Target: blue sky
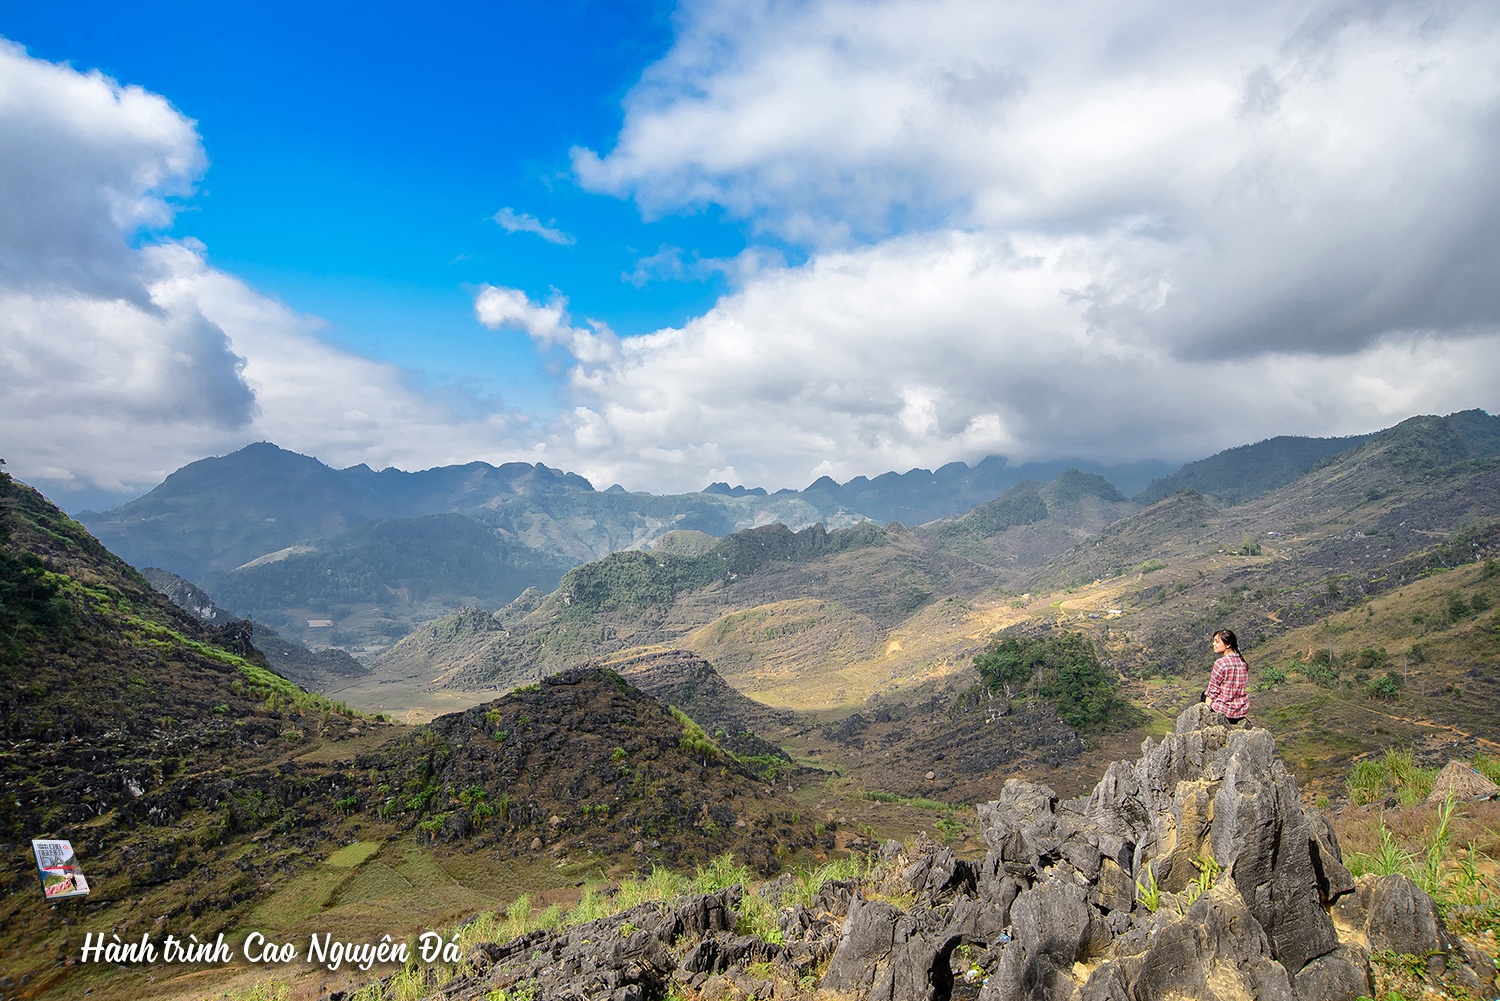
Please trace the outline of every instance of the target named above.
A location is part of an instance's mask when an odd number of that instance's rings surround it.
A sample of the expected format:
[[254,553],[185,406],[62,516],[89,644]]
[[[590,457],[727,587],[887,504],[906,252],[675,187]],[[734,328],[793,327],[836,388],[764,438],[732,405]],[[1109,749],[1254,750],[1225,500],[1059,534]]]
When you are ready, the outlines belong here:
[[[717,273],[695,281],[623,281],[664,244],[709,257],[732,257],[746,246],[742,226],[714,211],[676,213],[645,222],[631,202],[581,191],[570,179],[569,149],[607,147],[621,124],[621,100],[644,68],[669,50],[672,6],[649,2],[513,4],[154,4],[59,3],[5,5],[0,34],[25,45],[32,56],[93,69],[164,96],[196,124],[211,165],[170,232],[203,241],[213,264],[329,324],[325,336],[442,381],[458,381],[538,409],[551,407],[553,394],[534,351],[523,339],[498,339],[474,322],[470,288],[496,281],[544,298],[552,287],[565,288],[578,313],[603,317],[626,336],[677,324],[708,309],[725,286]],[[563,230],[577,242],[561,246],[501,228],[492,217],[507,206]]]
[[695,490],[716,479],[777,488],[1002,454],[1012,460],[1183,461],[1277,434],[1337,435],[1375,430],[1412,415],[1500,405],[1500,17],[1496,4],[1277,0],[1250,7],[1171,0],[1071,0],[1043,7],[974,0],[686,0],[678,4],[412,5],[0,4],[0,444],[11,470],[73,506],[134,496],[186,462],[266,439],[331,463],[418,468],[476,459],[541,461],[636,490]]

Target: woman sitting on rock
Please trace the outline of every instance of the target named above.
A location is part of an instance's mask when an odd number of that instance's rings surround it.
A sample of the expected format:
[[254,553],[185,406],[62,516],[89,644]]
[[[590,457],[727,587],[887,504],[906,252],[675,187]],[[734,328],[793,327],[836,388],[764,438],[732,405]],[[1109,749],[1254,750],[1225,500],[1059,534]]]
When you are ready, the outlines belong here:
[[1202,699],[1210,711],[1221,718],[1208,720],[1212,723],[1232,725],[1241,722],[1248,713],[1248,669],[1237,647],[1237,638],[1232,630],[1222,629],[1213,634],[1212,643],[1214,652],[1219,655],[1211,671],[1209,682]]

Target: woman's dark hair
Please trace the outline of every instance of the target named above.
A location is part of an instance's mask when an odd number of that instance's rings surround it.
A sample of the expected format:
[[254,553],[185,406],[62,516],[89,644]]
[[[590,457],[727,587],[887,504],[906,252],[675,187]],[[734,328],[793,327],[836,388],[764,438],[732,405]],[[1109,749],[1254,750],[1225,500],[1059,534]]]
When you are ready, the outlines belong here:
[[1237,643],[1237,639],[1233,630],[1222,629],[1215,632],[1212,638],[1216,639],[1220,639],[1232,650],[1238,655],[1240,652]]

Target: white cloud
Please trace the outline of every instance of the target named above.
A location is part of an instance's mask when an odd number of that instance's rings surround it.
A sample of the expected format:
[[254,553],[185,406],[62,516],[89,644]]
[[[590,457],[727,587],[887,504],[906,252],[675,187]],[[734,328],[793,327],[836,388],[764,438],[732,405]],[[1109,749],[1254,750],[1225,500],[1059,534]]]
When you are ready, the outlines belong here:
[[573,236],[555,227],[555,219],[546,224],[526,213],[518,213],[508,207],[503,207],[491,218],[509,233],[525,232],[534,234],[551,243],[563,246],[572,246],[576,241]]
[[0,282],[9,287],[65,289],[87,295],[126,298],[145,308],[138,257],[132,252],[128,239],[140,229],[166,226],[174,213],[168,198],[189,193],[207,163],[193,124],[162,99],[137,87],[123,87],[96,72],[86,73],[28,58],[21,47],[0,38],[0,244]]
[[638,259],[632,272],[622,272],[621,280],[640,288],[652,281],[704,281],[716,275],[723,275],[733,284],[738,284],[767,268],[786,264],[784,256],[768,248],[751,246],[732,258],[703,257],[695,252],[690,256],[680,247],[664,244],[654,253]]
[[594,364],[614,359],[618,353],[618,341],[607,326],[597,321],[591,322],[592,330],[571,327],[567,311],[567,299],[556,293],[547,305],[534,304],[523,290],[485,285],[475,297],[475,313],[480,322],[492,329],[507,327],[525,332],[542,348],[562,347],[581,363]]
[[449,462],[540,457],[546,449],[522,417],[493,405],[476,414],[473,400],[450,401],[422,389],[406,372],[333,347],[318,339],[319,323],[277,304],[206,263],[203,247],[149,237],[173,219],[171,196],[189,193],[206,162],[193,124],[159,97],[93,74],[30,58],[17,46],[0,41],[0,385],[0,453],[14,474],[62,496],[145,490],[186,462],[264,438],[339,465],[364,461],[418,468]]
[[[0,46],[0,449],[17,475],[60,487],[147,488],[182,463],[265,437],[330,462],[419,467],[476,459],[536,459],[633,488],[692,490],[723,477],[773,488],[999,453],[1015,458],[1189,458],[1277,433],[1333,434],[1372,430],[1413,414],[1500,404],[1500,171],[1500,7],[1475,4],[1357,6],[1088,3],[1042,7],[965,0],[695,5],[685,12],[677,45],[628,97],[624,127],[610,152],[574,151],[578,180],[660,214],[718,205],[807,255],[797,266],[761,249],[721,262],[662,247],[625,280],[729,275],[733,290],[702,316],[643,337],[619,338],[600,320],[575,321],[561,292],[541,301],[500,283],[480,288],[473,305],[481,324],[522,334],[565,368],[561,419],[549,427],[495,404],[429,391],[407,373],[324,343],[320,326],[209,265],[204,247],[156,238],[207,163],[193,124],[158,96]],[[510,232],[568,234],[507,208],[494,218]]]
[[816,472],[863,473],[999,452],[1022,457],[1186,458],[1276,433],[1327,434],[1371,430],[1415,413],[1500,403],[1500,137],[1500,7],[1484,3],[1202,5],[1091,0],[1043,7],[966,0],[736,4],[709,0],[683,11],[676,45],[627,98],[625,123],[611,151],[574,150],[574,172],[585,188],[635,199],[648,215],[716,205],[809,251],[807,265],[745,275],[737,292],[682,328],[623,343],[617,363],[576,366],[575,386],[609,425],[619,480],[651,478],[651,448],[712,449],[750,481],[799,484]]
[[831,1],[796,5],[699,3],[689,8],[677,46],[626,100],[626,122],[612,152],[573,151],[576,174],[587,188],[633,197],[652,213],[715,203],[815,250],[866,245],[897,232],[941,229],[1083,237],[1097,254],[1098,268],[1079,289],[1094,299],[1098,324],[1138,324],[1179,351],[1213,353],[1308,347],[1342,351],[1402,329],[1467,330],[1500,314],[1495,223],[1500,220],[1500,132],[1493,124],[1500,101],[1500,8],[1484,3],[1329,7],[1287,2],[1232,8],[1090,0],[1042,8],[963,1],[856,3]]
[[888,240],[877,248],[819,255],[809,266],[769,272],[685,327],[622,341],[618,357],[574,366],[572,386],[582,400],[572,461],[597,481],[695,490],[707,469],[732,465],[745,483],[803,486],[822,473],[839,478],[999,453],[1017,459],[1075,457],[1111,463],[1171,454],[1184,459],[1281,433],[1342,434],[1373,430],[1419,412],[1441,412],[1493,399],[1498,341],[1491,333],[1438,340],[1427,334],[1394,334],[1350,355],[1269,352],[1234,359],[1188,359],[1137,335],[1104,331],[1090,321],[1091,300],[1062,292],[1079,284],[1095,262],[1078,242],[1007,244],[975,233]]

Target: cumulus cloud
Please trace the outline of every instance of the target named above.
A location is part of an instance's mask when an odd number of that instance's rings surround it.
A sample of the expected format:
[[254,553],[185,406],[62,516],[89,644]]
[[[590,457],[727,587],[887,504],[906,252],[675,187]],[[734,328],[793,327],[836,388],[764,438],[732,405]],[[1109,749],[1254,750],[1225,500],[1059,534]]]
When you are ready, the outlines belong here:
[[[1044,8],[966,0],[814,0],[799,4],[697,0],[680,14],[677,44],[627,97],[623,129],[608,151],[574,150],[574,175],[589,190],[634,199],[647,215],[719,207],[804,263],[758,248],[724,262],[665,247],[642,258],[626,282],[728,275],[732,291],[701,316],[642,337],[617,337],[602,320],[575,320],[561,291],[540,299],[497,282],[474,294],[475,319],[496,332],[523,336],[563,370],[559,419],[548,425],[492,402],[431,392],[409,373],[326,344],[318,320],[295,313],[210,265],[206,248],[160,236],[206,167],[195,125],[158,96],[0,45],[0,408],[0,452],[19,476],[56,485],[141,490],[187,461],[265,437],[331,462],[418,467],[476,459],[537,459],[637,489],[698,489],[714,478],[777,487],[979,457],[1184,460],[1269,435],[1367,432],[1415,413],[1500,405],[1500,171],[1500,8],[1484,3],[1215,5],[1085,0]],[[494,217],[509,232],[568,235],[512,208]]]
[[15,474],[65,498],[144,490],[184,463],[265,437],[336,464],[399,464],[415,468],[482,457],[505,459],[541,454],[544,448],[521,415],[427,392],[406,372],[330,346],[318,338],[319,322],[296,314],[208,264],[202,246],[152,236],[173,220],[175,196],[188,195],[207,163],[194,124],[159,97],[94,74],[30,58],[20,47],[0,40],[0,382],[0,453]]
[[591,329],[573,328],[567,312],[567,299],[556,293],[546,305],[533,303],[524,291],[512,288],[484,285],[475,297],[475,313],[478,320],[491,329],[509,328],[525,332],[542,348],[561,347],[581,363],[588,365],[611,361],[618,356],[618,340],[605,324],[595,321],[590,322]]
[[576,241],[573,236],[555,227],[555,220],[545,224],[536,218],[526,213],[518,213],[508,207],[504,207],[493,216],[493,220],[509,233],[521,232],[534,234],[551,243],[563,246],[573,245]]
[[28,58],[21,47],[0,38],[0,200],[0,281],[8,287],[60,289],[106,298],[125,298],[145,308],[140,259],[133,253],[128,239],[143,228],[159,228],[172,221],[171,197],[188,194],[207,163],[193,124],[165,100],[138,87],[122,86],[96,72],[86,73]]
[[574,174],[587,189],[634,199],[648,215],[717,205],[809,253],[805,267],[765,269],[699,319],[622,345],[619,361],[603,368],[580,362],[575,382],[621,459],[647,475],[652,449],[731,462],[746,479],[796,483],[814,469],[859,473],[1000,452],[1016,457],[1185,458],[1274,433],[1340,433],[1374,429],[1416,411],[1495,405],[1500,364],[1500,171],[1500,9],[1491,4],[1277,2],[1236,6],[1084,0],[1043,8],[965,0],[735,4],[705,0],[681,12],[678,42],[627,97],[625,123],[610,151],[573,150]]
[[692,490],[707,470],[732,466],[744,482],[801,486],[823,473],[839,478],[999,453],[1017,460],[1066,456],[1111,463],[1159,456],[1169,447],[1182,459],[1285,432],[1344,434],[1376,429],[1417,412],[1440,412],[1493,395],[1496,339],[1487,333],[1435,342],[1432,335],[1392,336],[1348,357],[1272,351],[1237,359],[1186,359],[1148,341],[1114,335],[1091,325],[1087,298],[1059,294],[1085,277],[1091,260],[1076,247],[999,242],[987,235],[949,233],[887,241],[878,248],[821,255],[806,267],[770,271],[684,327],[621,341],[618,357],[573,366],[572,389],[579,398],[571,449],[599,482],[642,483]]

